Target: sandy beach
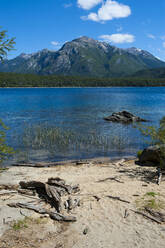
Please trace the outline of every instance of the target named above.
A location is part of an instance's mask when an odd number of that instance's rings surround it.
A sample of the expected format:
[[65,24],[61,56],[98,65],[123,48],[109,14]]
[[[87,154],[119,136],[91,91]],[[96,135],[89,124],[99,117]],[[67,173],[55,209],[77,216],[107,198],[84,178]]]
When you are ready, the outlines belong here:
[[[21,180],[26,181],[35,180],[44,182],[51,177],[59,177],[63,179],[68,183],[74,185],[79,183],[80,191],[76,195],[80,200],[80,206],[72,210],[69,214],[75,215],[78,221],[70,223],[59,222],[52,220],[47,216],[43,216],[27,209],[11,208],[6,204],[21,201],[29,202],[35,200],[22,195],[15,192],[8,194],[0,194],[0,248],[20,248],[24,247],[29,248],[45,248],[54,247],[73,248],[108,248],[112,247],[119,248],[124,247],[129,248],[136,247],[141,248],[164,247],[165,241],[165,223],[159,224],[152,220],[136,213],[136,211],[142,211],[141,208],[146,204],[153,203],[153,207],[155,211],[164,211],[165,193],[165,183],[163,180],[159,186],[156,183],[155,168],[147,167],[142,167],[135,164],[135,160],[130,160],[126,161],[122,160],[112,162],[108,159],[102,161],[94,160],[78,165],[69,162],[64,165],[46,168],[14,167],[0,173],[0,185],[17,185]],[[26,218],[26,224],[17,230],[13,227],[13,223],[17,223],[21,220],[25,221]]]

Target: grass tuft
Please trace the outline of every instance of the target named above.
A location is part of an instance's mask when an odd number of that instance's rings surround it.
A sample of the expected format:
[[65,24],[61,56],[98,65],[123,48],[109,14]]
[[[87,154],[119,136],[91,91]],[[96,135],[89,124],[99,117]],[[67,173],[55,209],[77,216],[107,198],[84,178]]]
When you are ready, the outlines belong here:
[[161,199],[158,197],[161,196],[157,193],[153,192],[147,192],[145,195],[137,199],[135,203],[136,203],[136,207],[140,210],[145,210],[145,208],[149,208],[155,210],[159,210],[164,208],[165,206],[165,202]]

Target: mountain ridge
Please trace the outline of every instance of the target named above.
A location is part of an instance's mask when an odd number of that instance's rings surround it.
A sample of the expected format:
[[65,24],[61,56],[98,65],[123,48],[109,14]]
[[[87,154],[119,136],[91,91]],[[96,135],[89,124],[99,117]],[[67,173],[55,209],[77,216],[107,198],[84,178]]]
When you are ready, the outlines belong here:
[[105,42],[101,42],[93,39],[86,36],[82,36],[71,41],[65,43],[58,51],[54,51],[46,49],[31,54],[27,54],[23,53],[15,58],[10,60],[6,60],[3,64],[0,64],[0,72],[32,73],[42,75],[49,75],[53,74],[60,75],[67,75],[95,77],[121,77],[128,76],[134,74],[139,71],[150,69],[154,68],[165,67],[165,62],[158,59],[148,52],[144,50],[134,47],[126,49],[118,48],[109,44]]

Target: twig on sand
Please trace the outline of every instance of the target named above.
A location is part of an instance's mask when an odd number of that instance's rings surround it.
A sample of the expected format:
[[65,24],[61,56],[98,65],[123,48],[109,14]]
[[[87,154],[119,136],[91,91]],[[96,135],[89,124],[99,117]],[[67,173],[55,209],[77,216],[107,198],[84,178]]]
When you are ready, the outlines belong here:
[[110,180],[115,181],[119,183],[124,183],[124,182],[119,180],[115,177],[107,177],[109,178],[102,179],[96,182],[100,183],[103,182]]
[[131,202],[121,199],[120,197],[116,197],[108,195],[107,197],[111,199],[116,200],[130,204],[129,203]]
[[93,196],[98,202],[101,198],[95,195],[93,195]]
[[124,216],[124,218],[127,218],[129,215],[128,209],[125,209]]
[[158,220],[157,219],[150,216],[142,212],[138,211],[137,211],[130,209],[131,211],[137,214],[142,215],[142,216],[147,218],[159,224],[162,224],[162,222]]

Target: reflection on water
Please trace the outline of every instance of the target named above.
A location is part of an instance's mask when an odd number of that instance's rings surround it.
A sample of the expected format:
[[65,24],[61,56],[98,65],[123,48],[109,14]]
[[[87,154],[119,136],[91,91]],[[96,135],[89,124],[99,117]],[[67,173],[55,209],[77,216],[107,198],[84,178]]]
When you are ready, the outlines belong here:
[[[165,100],[165,88],[147,88],[61,88],[27,89],[0,89],[0,117],[10,128],[8,135],[8,143],[20,151],[19,156],[17,153],[17,159],[22,159],[26,157],[27,160],[54,160],[100,156],[134,155],[140,149],[144,148],[144,141],[138,130],[131,125],[125,125],[106,122],[102,118],[109,115],[113,112],[125,110],[129,111],[145,119],[150,120],[152,125],[157,125],[159,121],[165,114],[165,110],[164,106]],[[48,134],[48,129],[53,130],[59,130],[58,142],[53,135]],[[43,146],[39,145],[39,134],[34,132],[37,126],[40,129]],[[59,142],[64,142],[65,146],[59,145]],[[48,128],[44,134],[44,128]],[[29,129],[29,138],[27,135]],[[67,136],[69,132],[71,137]],[[38,139],[36,143],[33,140]]]

